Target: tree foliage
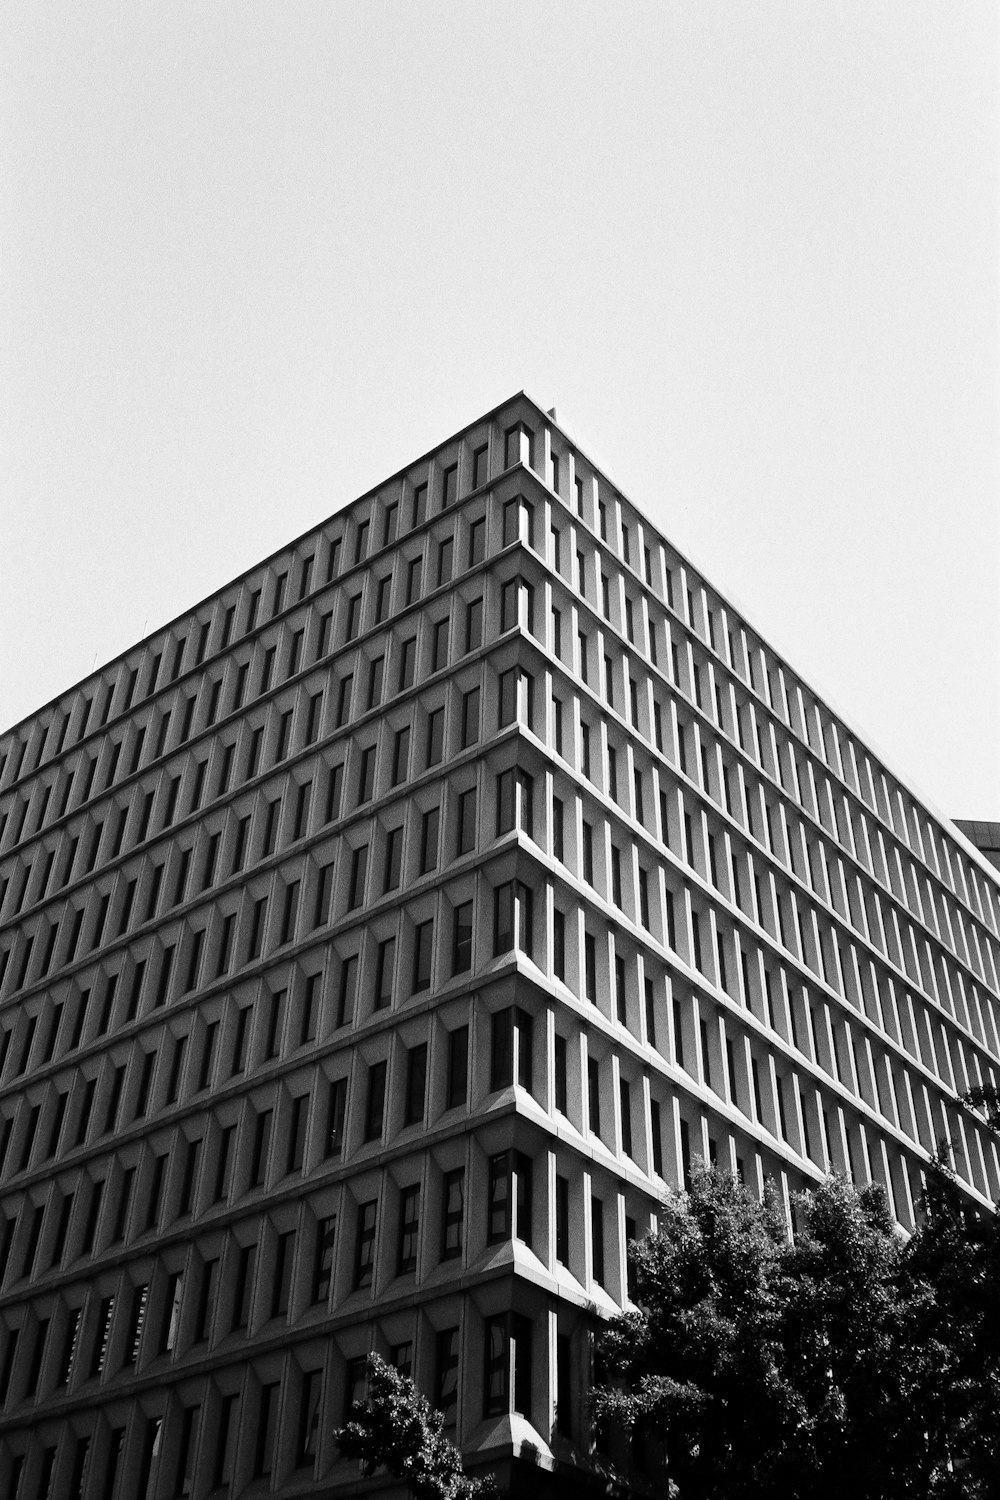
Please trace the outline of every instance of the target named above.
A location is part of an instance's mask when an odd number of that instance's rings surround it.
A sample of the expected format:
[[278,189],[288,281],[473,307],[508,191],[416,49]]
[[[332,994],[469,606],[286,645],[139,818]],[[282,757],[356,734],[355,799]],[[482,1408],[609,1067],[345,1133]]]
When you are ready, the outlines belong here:
[[415,1500],[492,1500],[496,1490],[492,1480],[470,1479],[464,1472],[460,1451],[443,1435],[443,1416],[417,1391],[412,1382],[375,1354],[368,1358],[368,1399],[354,1403],[347,1425],[334,1434],[343,1455],[361,1461],[366,1476],[382,1468],[406,1483]]
[[930,1173],[920,1226],[907,1241],[894,1225],[881,1191],[835,1178],[795,1201],[796,1236],[791,1241],[773,1201],[761,1203],[730,1177],[705,1168],[695,1173],[690,1191],[667,1201],[657,1234],[632,1249],[640,1311],[620,1316],[604,1337],[603,1350],[613,1383],[595,1395],[597,1413],[664,1444],[670,1490],[684,1500],[917,1500],[983,1500],[1000,1495],[1000,1238],[995,1215],[973,1215],[940,1161]]

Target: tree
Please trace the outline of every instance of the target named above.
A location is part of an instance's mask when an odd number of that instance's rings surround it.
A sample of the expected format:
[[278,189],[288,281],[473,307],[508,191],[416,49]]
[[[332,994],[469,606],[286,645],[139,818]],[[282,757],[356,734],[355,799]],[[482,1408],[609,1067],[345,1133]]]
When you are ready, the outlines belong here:
[[362,1462],[366,1476],[383,1467],[407,1484],[415,1500],[492,1500],[496,1488],[491,1478],[480,1480],[465,1476],[460,1451],[443,1434],[443,1417],[416,1389],[413,1383],[375,1354],[368,1358],[368,1400],[353,1403],[348,1424],[334,1434],[343,1455]]
[[730,1177],[705,1168],[694,1173],[690,1191],[667,1201],[658,1234],[633,1248],[637,1302],[642,1310],[615,1320],[601,1345],[616,1384],[595,1394],[596,1413],[663,1442],[667,1454],[669,1488],[683,1500],[869,1500],[985,1500],[1000,1493],[1000,1250],[995,1214],[971,1214],[942,1161],[930,1169],[920,1225],[908,1242],[891,1220],[882,1191],[835,1178],[794,1200],[796,1235],[790,1240],[772,1201],[759,1202]]

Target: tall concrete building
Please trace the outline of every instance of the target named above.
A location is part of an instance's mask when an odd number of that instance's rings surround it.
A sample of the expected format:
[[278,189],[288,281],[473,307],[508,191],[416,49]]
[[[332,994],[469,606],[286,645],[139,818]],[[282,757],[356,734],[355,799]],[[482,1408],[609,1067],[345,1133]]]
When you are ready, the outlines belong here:
[[0,1494],[22,1500],[327,1495],[359,1481],[331,1441],[374,1348],[411,1375],[441,1408],[470,1462],[557,1484],[590,1462],[591,1329],[628,1302],[627,1242],[656,1224],[658,1205],[700,1156],[786,1194],[835,1170],[882,1183],[900,1221],[910,1224],[927,1155],[948,1138],[969,1201],[985,1204],[1000,1192],[996,1141],[956,1096],[972,1083],[998,1083],[998,871],[951,825],[930,813],[529,398],[519,394],[16,726],[0,746]]

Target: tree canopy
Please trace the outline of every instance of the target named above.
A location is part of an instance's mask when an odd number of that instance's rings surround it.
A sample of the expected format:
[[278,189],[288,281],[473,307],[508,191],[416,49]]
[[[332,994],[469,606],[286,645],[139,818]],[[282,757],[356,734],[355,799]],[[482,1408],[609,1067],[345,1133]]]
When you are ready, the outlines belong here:
[[382,1468],[406,1483],[415,1500],[489,1500],[496,1494],[492,1479],[480,1480],[465,1476],[460,1452],[443,1434],[443,1417],[407,1378],[375,1354],[368,1358],[368,1398],[353,1405],[348,1424],[334,1434],[344,1456],[360,1460],[367,1476]]
[[664,1446],[669,1490],[683,1500],[865,1500],[983,1500],[1000,1495],[1000,1236],[995,1215],[971,1213],[943,1164],[930,1172],[919,1226],[908,1241],[894,1224],[881,1190],[835,1178],[795,1200],[796,1235],[788,1239],[783,1215],[769,1197],[762,1203],[728,1175],[707,1168],[695,1172],[690,1191],[667,1200],[657,1234],[633,1247],[637,1311],[621,1315],[603,1337],[602,1347],[612,1383],[595,1394],[596,1413]]

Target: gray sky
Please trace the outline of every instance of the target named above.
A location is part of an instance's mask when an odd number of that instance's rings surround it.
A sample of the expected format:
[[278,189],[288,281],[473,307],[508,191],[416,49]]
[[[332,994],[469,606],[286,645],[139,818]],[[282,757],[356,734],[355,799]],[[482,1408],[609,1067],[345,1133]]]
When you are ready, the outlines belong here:
[[948,815],[1000,818],[1000,516],[998,474],[998,6],[973,0],[774,0],[770,3],[445,3],[115,4],[12,0],[0,10],[0,724],[8,725],[521,386],[569,420],[582,446],[907,779]]

